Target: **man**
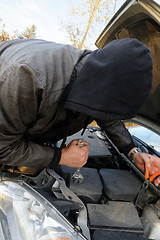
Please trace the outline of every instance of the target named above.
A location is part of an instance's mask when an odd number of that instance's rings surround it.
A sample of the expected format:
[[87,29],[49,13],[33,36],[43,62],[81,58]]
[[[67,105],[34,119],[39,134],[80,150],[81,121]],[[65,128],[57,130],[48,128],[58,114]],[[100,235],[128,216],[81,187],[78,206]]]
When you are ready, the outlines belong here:
[[[54,143],[84,128],[94,119],[98,122],[99,126],[104,130],[120,150],[129,156],[131,155],[138,167],[142,170],[144,169],[144,162],[150,168],[150,174],[160,170],[159,159],[139,152],[135,146],[130,135],[120,120],[127,119],[134,117],[143,104],[150,92],[152,79],[152,60],[150,52],[144,44],[135,39],[124,39],[113,41],[101,50],[96,50],[92,52],[88,50],[79,50],[69,46],[41,40],[14,40],[2,43],[0,46],[0,163],[13,166],[25,166],[37,168],[50,168],[57,169],[58,164],[63,164],[72,167],[82,167],[87,161],[89,149],[86,141],[84,147],[79,148],[77,144],[78,140],[72,141],[67,147],[63,148],[64,144],[59,148],[46,145],[44,143],[50,142]],[[158,178],[155,183],[156,185],[160,182]]]

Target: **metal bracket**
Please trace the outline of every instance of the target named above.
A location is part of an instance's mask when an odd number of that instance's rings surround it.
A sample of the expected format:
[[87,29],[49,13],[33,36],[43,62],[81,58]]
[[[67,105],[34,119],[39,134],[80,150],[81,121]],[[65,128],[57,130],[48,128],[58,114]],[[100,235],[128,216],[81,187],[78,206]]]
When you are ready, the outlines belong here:
[[83,235],[87,238],[86,239],[90,240],[90,234],[89,229],[87,225],[87,211],[85,206],[83,202],[78,198],[76,194],[75,194],[67,187],[63,178],[58,175],[55,171],[51,169],[47,169],[47,172],[55,179],[56,179],[55,183],[53,184],[52,189],[53,193],[58,197],[60,197],[61,192],[65,198],[69,200],[75,201],[75,202],[79,203],[80,207],[79,213],[78,215],[77,222],[82,231]]

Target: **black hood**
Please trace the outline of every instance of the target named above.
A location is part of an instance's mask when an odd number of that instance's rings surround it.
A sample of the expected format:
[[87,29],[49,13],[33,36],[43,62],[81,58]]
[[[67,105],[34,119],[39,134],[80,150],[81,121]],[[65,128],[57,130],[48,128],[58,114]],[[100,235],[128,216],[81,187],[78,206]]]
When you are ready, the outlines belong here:
[[130,39],[127,38],[119,40],[115,40],[111,42],[102,49],[100,49],[93,51],[86,61],[72,86],[64,106],[65,108],[83,113],[94,118],[108,121],[128,119],[134,117],[143,105],[150,92],[152,85],[152,67],[153,63],[150,51],[143,43],[135,39]]

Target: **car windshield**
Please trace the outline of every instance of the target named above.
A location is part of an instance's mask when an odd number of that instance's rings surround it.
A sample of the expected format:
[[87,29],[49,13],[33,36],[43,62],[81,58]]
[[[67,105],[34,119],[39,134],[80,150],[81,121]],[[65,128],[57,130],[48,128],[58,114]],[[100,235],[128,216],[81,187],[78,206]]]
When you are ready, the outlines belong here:
[[130,133],[143,141],[154,148],[156,151],[160,152],[160,136],[152,131],[140,125],[130,124],[132,123],[128,124],[127,122],[126,126]]

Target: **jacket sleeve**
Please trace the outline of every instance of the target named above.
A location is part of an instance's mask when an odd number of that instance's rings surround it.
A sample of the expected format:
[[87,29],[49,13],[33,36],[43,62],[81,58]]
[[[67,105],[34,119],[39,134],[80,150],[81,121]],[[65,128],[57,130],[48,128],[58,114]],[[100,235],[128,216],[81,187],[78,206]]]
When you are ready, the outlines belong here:
[[52,148],[38,144],[28,140],[25,136],[25,132],[27,131],[27,126],[35,121],[36,121],[39,104],[40,98],[41,100],[42,89],[36,86],[36,81],[32,81],[37,77],[34,71],[28,66],[24,64],[17,64],[7,69],[4,72],[0,74],[0,163],[2,164],[14,166],[25,166],[29,167],[40,168],[49,167],[52,163],[54,155],[54,148]]
[[122,121],[116,121],[108,122],[108,123],[104,121],[98,120],[97,122],[100,127],[105,131],[107,135],[111,140],[118,148],[120,152],[122,152],[127,156],[130,150],[135,147],[135,145],[129,132],[124,125]]

